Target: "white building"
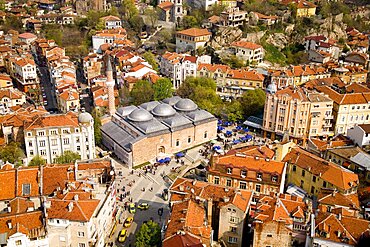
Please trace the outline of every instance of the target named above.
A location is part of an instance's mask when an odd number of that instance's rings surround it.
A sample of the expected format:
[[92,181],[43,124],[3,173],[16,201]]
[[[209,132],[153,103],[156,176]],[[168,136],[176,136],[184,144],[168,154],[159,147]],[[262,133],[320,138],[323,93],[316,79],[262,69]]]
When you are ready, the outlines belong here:
[[85,112],[78,115],[74,113],[70,112],[66,114],[48,115],[44,115],[37,117],[34,121],[26,123],[24,127],[24,131],[27,161],[31,161],[34,156],[38,155],[45,159],[49,163],[53,163],[55,158],[61,155],[66,151],[72,151],[80,154],[82,160],[91,159],[95,158],[95,149],[93,119],[89,113]]
[[8,89],[0,89],[0,114],[5,114],[9,113],[11,107],[18,106],[20,106],[26,103],[26,98],[25,94],[16,89],[10,88],[6,88]]
[[178,31],[176,35],[176,52],[180,52],[195,51],[200,47],[204,47],[211,37],[211,32],[210,32],[206,29],[192,28],[181,31]]
[[36,65],[34,61],[34,60],[27,58],[23,58],[16,60],[14,63],[14,74],[16,81],[22,85],[22,87],[26,87],[34,85],[39,83],[39,81],[36,70]]
[[110,15],[108,16],[102,17],[101,19],[104,23],[106,29],[111,29],[122,28],[122,22],[120,18],[116,16]]
[[116,28],[112,29],[107,29],[99,32],[92,36],[92,44],[94,52],[95,52],[101,51],[100,47],[104,44],[113,45],[115,41],[122,40],[126,40],[127,38],[127,34],[125,29],[123,28]]
[[238,42],[234,42],[230,45],[233,50],[235,55],[246,62],[253,63],[253,62],[257,63],[261,63],[263,60],[264,55],[263,48],[262,46],[251,42],[243,41],[236,41]]
[[239,7],[233,7],[235,8],[231,8],[227,9],[221,13],[221,15],[223,26],[229,26],[234,27],[243,26],[248,20],[248,12],[246,11],[240,10]]
[[167,52],[161,57],[160,70],[161,74],[165,75],[166,77],[170,78],[173,83],[174,88],[177,89],[188,76],[196,77],[198,61],[198,57],[187,55],[189,54],[180,54]]
[[366,145],[370,145],[370,124],[359,124],[361,125],[356,125],[353,127],[347,130],[347,135],[350,139],[354,141],[354,143],[361,147]]

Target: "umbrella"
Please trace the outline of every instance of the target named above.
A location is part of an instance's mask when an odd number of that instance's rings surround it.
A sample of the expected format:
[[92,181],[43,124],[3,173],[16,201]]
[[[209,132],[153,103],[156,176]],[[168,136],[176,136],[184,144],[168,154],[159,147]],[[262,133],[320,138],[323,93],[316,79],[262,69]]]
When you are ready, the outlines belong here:
[[165,157],[164,160],[164,162],[170,162],[171,160],[171,158],[167,157]]
[[218,150],[222,148],[219,146],[213,146],[213,150]]
[[242,127],[241,126],[237,126],[236,129],[237,130],[242,130]]
[[222,120],[218,120],[218,124],[222,124]]
[[219,131],[221,131],[225,129],[224,127],[220,126],[218,126],[217,129]]
[[164,159],[161,159],[157,161],[160,163],[164,163],[165,162]]
[[242,141],[246,141],[248,139],[245,137],[241,137],[240,140]]
[[233,144],[237,144],[240,143],[240,140],[235,140],[234,139]]
[[249,140],[253,138],[252,135],[247,134],[245,137],[245,138]]
[[178,157],[184,157],[185,156],[184,153],[180,152],[175,155]]
[[232,131],[226,131],[226,135],[232,135]]
[[244,128],[245,133],[246,132],[249,132],[249,128]]

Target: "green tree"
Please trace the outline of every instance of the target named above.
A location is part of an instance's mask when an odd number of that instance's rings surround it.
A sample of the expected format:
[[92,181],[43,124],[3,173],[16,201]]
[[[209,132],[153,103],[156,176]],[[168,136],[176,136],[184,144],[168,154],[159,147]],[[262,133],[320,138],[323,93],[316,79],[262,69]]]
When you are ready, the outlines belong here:
[[13,142],[12,142],[0,148],[0,159],[4,161],[4,162],[8,162],[7,161],[13,164],[17,163],[22,160],[21,159],[23,155],[23,153],[20,147],[19,143]]
[[58,164],[61,164],[72,163],[81,158],[79,154],[71,151],[65,151],[63,154],[55,158],[55,162]]
[[196,17],[189,15],[185,16],[184,15],[182,22],[184,28],[186,29],[194,27],[199,27],[199,24],[197,19],[196,18]]
[[134,16],[128,20],[129,23],[133,29],[134,30],[138,33],[140,33],[142,30],[144,26],[144,22],[142,17],[138,15],[136,15]]
[[266,96],[265,92],[261,89],[257,89],[253,90],[250,90],[246,92],[242,95],[241,102],[241,104],[243,111],[245,117],[252,116],[260,114],[263,110]]
[[217,113],[222,102],[221,98],[216,94],[216,83],[213,79],[209,78],[201,77],[193,78],[195,77],[188,77],[181,85],[177,90],[177,94],[182,97],[192,99],[199,107],[208,111],[213,114]]
[[222,57],[221,60],[223,63],[228,65],[232,68],[240,68],[244,66],[245,65],[242,59],[239,58],[235,55],[227,55]]
[[133,88],[130,93],[131,101],[133,104],[138,105],[153,100],[154,96],[154,90],[151,83],[149,81],[145,80],[140,80],[136,82]]
[[46,24],[44,28],[45,32],[45,36],[47,39],[51,39],[55,41],[58,45],[62,45],[63,33],[62,29],[58,25],[54,24]]
[[46,160],[39,155],[36,155],[36,157],[35,155],[29,163],[28,166],[40,166],[46,164]]
[[173,85],[170,79],[166,78],[160,78],[162,79],[158,79],[156,83],[153,85],[154,93],[154,100],[162,100],[166,98],[171,97],[174,91],[173,86]]
[[136,232],[135,239],[135,246],[140,247],[146,247],[150,246],[152,247],[156,247],[161,245],[161,229],[158,223],[157,223],[153,221],[149,221],[146,223],[142,224],[142,225],[137,233]]
[[102,138],[101,129],[100,129],[102,125],[99,112],[98,112],[95,107],[92,112],[92,114],[94,121],[94,133],[95,143],[98,147],[102,142]]
[[97,26],[100,20],[100,18],[107,15],[107,13],[93,10],[91,10],[86,14],[87,22],[87,27],[90,29],[95,29]]
[[0,0],[0,9],[1,11],[5,11],[5,0]]
[[6,32],[12,29],[13,30],[15,30],[19,32],[22,32],[23,28],[23,24],[21,20],[21,19],[14,15],[9,15],[11,16],[7,16],[5,20],[3,27],[2,25],[2,30]]
[[129,20],[133,18],[133,17],[138,15],[138,9],[136,8],[134,0],[122,0],[121,5],[118,10],[119,14],[123,15],[122,16],[125,20]]
[[231,121],[235,122],[239,120],[243,119],[243,110],[241,102],[238,100],[234,100],[231,102],[226,102],[224,105],[225,111],[224,109],[224,114],[221,115],[225,115],[229,121]]
[[155,55],[150,51],[146,51],[148,52],[145,52],[142,56],[152,67],[154,70],[158,71],[158,64],[156,60]]
[[160,13],[157,8],[147,8],[144,13],[145,13],[145,14],[148,18],[152,27],[155,28],[156,24],[157,25],[159,17],[159,13]]

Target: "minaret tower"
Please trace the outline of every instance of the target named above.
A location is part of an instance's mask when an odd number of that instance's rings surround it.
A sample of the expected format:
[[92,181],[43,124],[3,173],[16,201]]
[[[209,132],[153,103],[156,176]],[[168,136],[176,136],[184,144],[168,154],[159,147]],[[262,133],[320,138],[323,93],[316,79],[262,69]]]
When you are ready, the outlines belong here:
[[113,78],[113,73],[112,66],[110,58],[108,58],[108,60],[106,68],[106,78],[107,76],[106,84],[108,91],[109,110],[109,113],[111,116],[114,115],[115,111],[116,111],[115,106],[115,101],[114,88],[115,82]]

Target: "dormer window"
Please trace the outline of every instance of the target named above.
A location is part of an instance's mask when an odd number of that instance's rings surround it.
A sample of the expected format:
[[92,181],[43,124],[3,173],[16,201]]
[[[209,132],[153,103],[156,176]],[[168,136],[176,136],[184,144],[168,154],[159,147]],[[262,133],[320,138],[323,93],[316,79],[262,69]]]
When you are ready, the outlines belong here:
[[272,182],[277,182],[278,180],[278,176],[274,175],[273,177],[272,175]]
[[258,180],[262,180],[262,173],[258,172],[260,173],[257,173],[257,178]]
[[247,171],[246,170],[242,170],[241,173],[241,177],[246,177],[247,173]]
[[227,174],[231,174],[232,172],[232,168],[227,168]]

